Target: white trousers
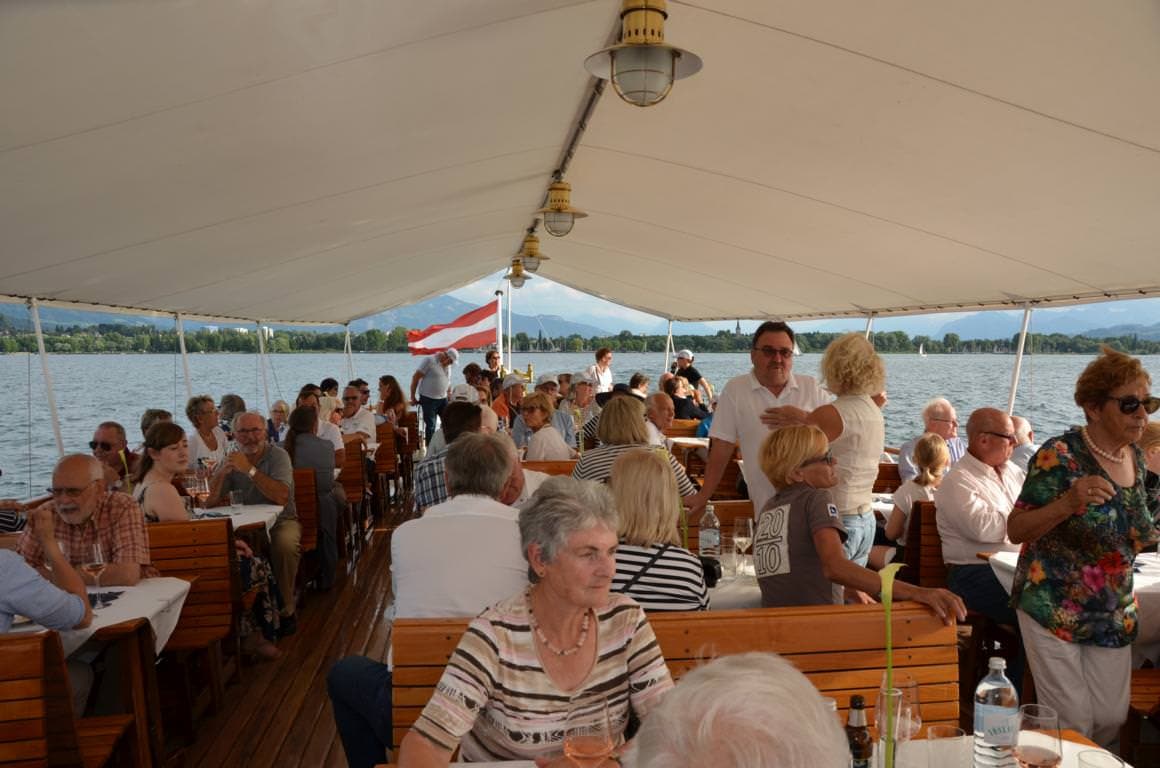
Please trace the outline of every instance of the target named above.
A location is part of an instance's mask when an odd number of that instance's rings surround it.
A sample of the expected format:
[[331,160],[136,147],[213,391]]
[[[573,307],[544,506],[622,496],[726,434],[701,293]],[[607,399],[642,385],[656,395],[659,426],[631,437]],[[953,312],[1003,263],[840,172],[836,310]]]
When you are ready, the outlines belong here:
[[1022,611],[1016,610],[1027,659],[1033,675],[1038,701],[1055,709],[1059,715],[1061,728],[1075,730],[1104,747],[1117,742],[1120,727],[1127,718],[1130,702],[1131,646],[1108,648],[1067,642],[1056,637]]

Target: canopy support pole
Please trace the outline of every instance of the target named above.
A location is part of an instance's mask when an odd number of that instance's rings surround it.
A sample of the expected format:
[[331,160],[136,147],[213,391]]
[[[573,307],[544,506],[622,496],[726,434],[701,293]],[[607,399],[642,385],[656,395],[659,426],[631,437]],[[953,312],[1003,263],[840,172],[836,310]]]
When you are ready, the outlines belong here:
[[268,385],[265,340],[266,329],[259,321],[256,325],[258,335],[259,363],[266,407],[266,413],[269,414],[271,409],[271,403]]
[[664,358],[662,362],[662,375],[668,371],[674,348],[672,333],[673,322],[671,318],[668,321],[667,335],[665,347]]
[[868,340],[873,328],[874,314],[872,313],[867,316],[867,320],[864,333],[865,336]]
[[508,314],[507,318],[508,344],[508,365],[507,367],[509,371],[514,371],[513,352],[514,348],[512,336],[512,288],[511,281],[508,279],[507,299],[508,297],[507,308]]
[[494,293],[497,302],[496,323],[496,348],[500,362],[501,369],[502,368],[504,356],[503,331],[503,290],[497,289]]
[[34,298],[29,300],[29,307],[34,326],[35,333],[45,384],[46,395],[49,407],[54,435],[59,457],[64,457],[64,448],[62,435],[51,375],[47,358],[39,312],[38,300]]
[[181,313],[176,313],[176,326],[182,362],[187,401],[192,399],[192,392],[191,379],[182,317]]
[[355,376],[354,371],[351,340],[349,323],[344,324],[345,332],[344,350],[346,358],[348,377],[348,381],[354,380]]
[[1018,342],[1015,363],[1012,378],[1007,409],[1007,414],[1011,415],[1013,412],[1024,352],[1025,342],[1032,310],[1029,304],[1025,304],[1021,329]]

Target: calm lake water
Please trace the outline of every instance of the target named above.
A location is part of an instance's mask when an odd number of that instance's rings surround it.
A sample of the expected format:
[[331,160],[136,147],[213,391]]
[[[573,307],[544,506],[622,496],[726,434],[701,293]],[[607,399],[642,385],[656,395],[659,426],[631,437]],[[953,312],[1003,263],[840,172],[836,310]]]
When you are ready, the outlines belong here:
[[[97,422],[115,419],[126,426],[132,446],[140,442],[139,419],[146,407],[171,409],[185,427],[185,388],[179,355],[57,355],[49,358],[66,451],[85,451]],[[921,430],[920,408],[932,397],[946,395],[955,405],[963,422],[974,408],[986,406],[1006,407],[1015,357],[1007,355],[885,355],[890,401],[885,411],[887,443],[895,446]],[[0,355],[0,385],[10,396],[8,408],[0,414],[0,497],[24,497],[40,491],[49,483],[56,453],[39,358],[29,355]],[[1039,438],[1050,436],[1083,419],[1072,399],[1074,382],[1091,356],[1046,355],[1025,357],[1015,412],[1029,417]],[[241,395],[250,407],[267,410],[257,355],[202,354],[189,357],[193,391],[219,398],[228,391]],[[270,398],[292,400],[301,384],[331,376],[344,382],[349,378],[343,354],[271,355],[267,372]],[[373,383],[380,374],[393,374],[407,387],[417,360],[405,354],[358,354],[353,357],[355,374]],[[705,354],[697,357],[696,367],[718,387],[749,368],[748,354]],[[536,373],[577,371],[592,363],[592,354],[516,354],[516,366],[534,365]],[[612,364],[616,381],[626,381],[637,369],[652,376],[654,384],[664,365],[661,353],[617,353]],[[816,375],[821,354],[806,354],[795,360],[794,372]],[[1153,377],[1160,376],[1160,355],[1142,358]],[[459,368],[473,358],[482,364],[482,355],[462,355]]]

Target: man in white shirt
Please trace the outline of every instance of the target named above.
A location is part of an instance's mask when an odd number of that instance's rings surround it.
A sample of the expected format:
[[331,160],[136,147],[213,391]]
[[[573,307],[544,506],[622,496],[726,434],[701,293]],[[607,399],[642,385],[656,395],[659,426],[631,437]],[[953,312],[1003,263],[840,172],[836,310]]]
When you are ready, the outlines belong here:
[[410,401],[412,405],[419,405],[422,409],[426,440],[430,441],[435,432],[437,419],[448,401],[448,391],[450,387],[449,368],[458,361],[458,351],[452,348],[424,358],[413,375],[410,388]]
[[774,426],[762,422],[767,412],[787,410],[802,417],[833,398],[811,377],[792,373],[794,342],[794,333],[788,325],[779,321],[765,321],[755,331],[751,352],[752,370],[729,381],[719,393],[713,422],[709,433],[711,444],[702,490],[685,501],[695,520],[718,485],[730,460],[739,445],[744,461],[743,472],[755,510],[760,512],[776,492],[761,468],[758,459],[762,442]]
[[[944,438],[947,444],[951,465],[955,464],[967,451],[967,442],[956,435],[959,424],[955,409],[949,401],[942,397],[933,399],[927,403],[922,412],[925,432],[936,434]],[[898,462],[901,480],[904,482],[917,476],[918,470],[913,461],[914,448],[921,434],[900,446]]]
[[1002,624],[1017,625],[1007,594],[988,564],[977,557],[979,552],[1018,551],[1019,547],[1007,538],[1007,519],[1021,490],[1025,473],[1009,460],[1015,439],[1012,421],[1004,412],[993,408],[983,408],[973,412],[967,424],[968,451],[946,475],[934,495],[937,512],[937,526],[942,545],[943,558],[948,567],[947,587],[962,597],[968,608],[988,616]]
[[[397,528],[391,540],[391,568],[394,618],[473,617],[487,606],[527,588],[527,564],[521,549],[517,510],[498,501],[511,475],[514,447],[506,436],[495,434],[465,433],[450,443],[446,453],[446,478],[451,497]],[[350,766],[364,766],[387,762],[386,753],[392,741],[390,665],[361,656],[350,656],[334,664],[326,679],[336,722]]]
[[343,435],[344,443],[349,443],[353,441],[366,442],[372,441],[376,433],[374,417],[372,412],[363,408],[361,402],[361,394],[357,386],[347,386],[343,392],[343,405],[342,416],[339,427]]

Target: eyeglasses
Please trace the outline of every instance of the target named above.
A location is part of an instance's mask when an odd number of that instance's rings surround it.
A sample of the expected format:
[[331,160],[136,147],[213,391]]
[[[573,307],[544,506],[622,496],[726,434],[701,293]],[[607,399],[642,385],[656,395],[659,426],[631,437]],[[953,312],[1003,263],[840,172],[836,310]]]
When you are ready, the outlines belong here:
[[753,350],[760,353],[767,358],[779,357],[788,359],[793,357],[793,348],[777,348],[769,346],[753,347]]
[[364,395],[369,395],[370,393],[370,389],[368,388],[369,389],[364,389],[360,390],[361,394]]
[[99,448],[104,451],[108,451],[113,450],[114,446],[110,443],[101,441],[90,441],[88,444],[91,450],[95,450]]
[[1017,436],[1013,433],[1002,433],[991,431],[983,431],[982,434],[990,435],[999,438],[1006,440],[1010,444],[1014,445],[1017,440]]
[[959,423],[957,418],[937,418],[933,417],[929,420],[935,422],[948,423],[958,425]]
[[49,494],[55,497],[62,496],[66,496],[70,498],[76,498],[83,494],[88,489],[88,485],[84,487],[49,487],[45,489]]
[[248,434],[257,433],[265,431],[264,428],[259,427],[247,428],[234,430],[236,434]]
[[1151,414],[1156,412],[1160,407],[1160,398],[1152,396],[1148,396],[1142,399],[1139,398],[1134,395],[1119,397],[1109,396],[1107,400],[1114,400],[1118,402],[1121,413],[1128,415],[1135,413],[1140,406],[1144,407],[1146,413]]
[[812,465],[822,463],[829,464],[833,464],[833,458],[832,451],[828,449],[822,456],[813,458],[802,462],[800,466],[802,468]]
[[360,399],[358,395],[355,395],[351,396],[345,396],[341,399],[345,402],[346,401],[355,401]]

